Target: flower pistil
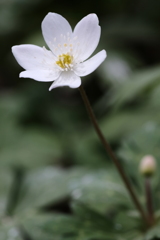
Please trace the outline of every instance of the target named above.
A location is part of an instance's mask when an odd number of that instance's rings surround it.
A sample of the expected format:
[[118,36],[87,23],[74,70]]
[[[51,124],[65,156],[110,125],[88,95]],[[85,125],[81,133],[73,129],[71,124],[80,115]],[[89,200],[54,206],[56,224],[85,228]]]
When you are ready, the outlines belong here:
[[73,65],[72,62],[73,64],[73,56],[67,53],[68,54],[63,54],[58,56],[58,61],[56,61],[56,64],[64,70],[66,70],[66,71],[70,69],[70,71]]

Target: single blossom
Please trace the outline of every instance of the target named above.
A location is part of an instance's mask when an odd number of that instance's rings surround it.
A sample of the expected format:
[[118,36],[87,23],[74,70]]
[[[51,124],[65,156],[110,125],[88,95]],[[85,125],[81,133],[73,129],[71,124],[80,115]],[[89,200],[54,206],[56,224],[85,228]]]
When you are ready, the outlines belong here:
[[54,88],[62,86],[68,86],[71,88],[78,88],[81,84],[81,77],[88,75],[92,72],[105,60],[106,56],[106,52],[104,49],[89,59],[90,55],[94,52],[99,42],[101,30],[99,24],[98,18],[96,14],[90,14],[83,18],[75,27],[73,33],[70,25],[67,20],[60,15],[55,13],[48,13],[42,22],[42,31],[44,39],[50,50],[47,50],[44,46],[43,48],[38,46],[27,44],[23,45],[13,46],[12,49],[13,54],[17,61],[25,70],[20,73],[20,77],[27,78],[31,78],[37,81],[48,82],[54,81],[48,90],[52,90]]

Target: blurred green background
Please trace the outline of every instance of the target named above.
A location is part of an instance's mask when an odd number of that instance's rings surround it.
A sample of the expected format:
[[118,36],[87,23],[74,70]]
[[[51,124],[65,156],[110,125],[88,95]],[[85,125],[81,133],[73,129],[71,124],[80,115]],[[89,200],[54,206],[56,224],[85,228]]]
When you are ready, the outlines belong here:
[[[55,12],[60,14],[68,20],[73,28],[79,20],[88,14],[93,12],[98,15],[102,31],[100,43],[96,52],[102,49],[107,51],[108,56],[104,63],[93,73],[86,77],[82,78],[83,85],[90,100],[103,132],[122,162],[138,194],[143,205],[145,204],[143,185],[143,180],[138,171],[139,161],[144,155],[153,154],[157,159],[157,165],[160,160],[160,64],[159,58],[160,50],[160,1],[156,0],[109,0],[89,1],[13,0],[0,0],[0,44],[1,48],[0,63],[0,201],[0,240],[48,240],[52,239],[61,240],[65,239],[69,240],[132,239],[160,239],[160,227],[144,236],[143,228],[139,222],[135,224],[135,220],[126,218],[126,211],[136,211],[121,182],[109,158],[105,152],[92,128],[78,90],[65,87],[47,91],[51,83],[42,83],[29,79],[20,79],[19,74],[22,70],[11,53],[11,46],[21,44],[33,44],[46,47],[41,31],[41,23],[47,12]],[[155,209],[159,210],[159,178],[158,172],[153,184],[156,192],[154,201]]]

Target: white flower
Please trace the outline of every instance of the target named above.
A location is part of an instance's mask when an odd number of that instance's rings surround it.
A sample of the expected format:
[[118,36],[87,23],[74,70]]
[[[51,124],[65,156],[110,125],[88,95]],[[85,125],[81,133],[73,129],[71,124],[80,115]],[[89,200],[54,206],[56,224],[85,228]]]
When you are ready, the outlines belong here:
[[106,58],[106,52],[104,49],[88,60],[87,60],[96,48],[98,44],[100,37],[101,30],[98,24],[99,22],[96,14],[90,14],[83,18],[76,26],[73,32],[70,25],[67,20],[60,15],[55,13],[48,13],[44,19],[42,23],[42,32],[45,40],[47,44],[51,51],[47,50],[44,46],[43,48],[33,45],[20,45],[12,47],[12,51],[17,61],[26,71],[20,72],[20,77],[31,78],[37,81],[48,82],[54,81],[48,90],[52,90],[54,88],[62,86],[68,86],[72,88],[78,88],[81,84],[81,77],[89,74],[95,70]]

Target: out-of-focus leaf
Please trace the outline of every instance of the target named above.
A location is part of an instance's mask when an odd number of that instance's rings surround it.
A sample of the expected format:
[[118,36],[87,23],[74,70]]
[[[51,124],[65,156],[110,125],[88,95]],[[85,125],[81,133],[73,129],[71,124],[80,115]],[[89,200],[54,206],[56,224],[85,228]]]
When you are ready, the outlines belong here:
[[126,209],[129,205],[131,207],[132,203],[128,196],[128,195],[119,177],[115,172],[111,169],[107,171],[103,170],[99,170],[95,172],[89,173],[85,175],[80,179],[78,179],[72,183],[72,198],[77,201],[83,203],[96,211],[105,215],[108,211],[112,211],[114,209],[116,212],[116,207],[120,206],[120,205],[125,207]]
[[[146,155],[152,155],[156,158],[157,162],[157,169],[159,168],[160,164],[160,153],[159,149],[160,135],[160,129],[159,125],[154,123],[155,122],[150,122],[130,135],[129,137],[124,140],[122,145],[118,152],[119,156],[125,161],[124,167],[125,165],[126,170],[130,175],[136,184],[140,187],[141,191],[142,192],[144,188],[144,180],[139,171],[139,165],[142,158]],[[154,197],[155,209],[159,209],[160,205],[159,204],[159,197],[160,199],[158,188],[159,190],[159,184],[160,180],[158,172],[155,172],[154,176],[152,179],[152,186],[154,190]]]
[[9,199],[10,192],[12,185],[13,177],[12,179],[11,171],[8,171],[10,170],[4,168],[0,168],[0,216],[4,216],[6,214],[7,206]]
[[31,172],[27,174],[22,185],[21,190],[20,196],[16,211],[20,212],[21,211],[28,211],[28,209],[32,209],[38,207],[42,207],[48,204],[53,203],[68,196],[69,192],[67,184],[68,184],[67,179],[67,173],[64,171],[57,168],[45,168],[43,169],[39,169]]
[[89,126],[91,127],[87,129],[87,131],[81,133],[78,137],[74,139],[75,144],[73,149],[72,150],[72,151],[74,155],[75,162],[79,164],[88,165],[94,167],[98,167],[98,168],[106,166],[109,160],[109,158],[106,153],[101,143],[92,126]]
[[8,217],[8,218],[3,219],[0,223],[0,239],[3,240],[23,240],[23,238],[21,237],[19,229],[15,226],[14,222]]
[[47,239],[45,240],[60,239],[64,239],[68,240],[72,239],[76,239],[78,229],[77,226],[77,221],[71,216],[64,215],[60,214],[32,214],[29,215],[25,214],[27,215],[21,217],[20,220],[25,231],[35,240],[40,240]]
[[[125,110],[118,112],[113,113],[104,117],[101,121],[99,119],[100,126],[107,140],[116,142],[126,136],[131,134],[135,131],[141,127],[154,121],[160,122],[160,112],[151,108],[150,109],[146,108],[145,109],[141,107],[142,108],[135,109]],[[75,156],[74,157],[77,162],[85,164],[89,164],[93,166],[104,166],[109,158],[99,140],[92,127],[90,127],[85,133],[81,133],[79,144],[75,144],[75,148],[72,150]]]
[[[130,63],[128,59],[125,58],[122,54],[112,51],[107,52],[107,53],[109,56],[109,57],[97,70],[100,75],[104,81],[104,86],[109,83],[113,84],[113,86],[119,85],[124,84],[124,81],[128,80],[129,77],[132,73],[132,68]],[[101,101],[101,104],[104,104],[105,98],[106,100],[105,96],[102,96],[103,101]],[[116,72],[115,70],[116,68]]]
[[34,215],[27,218],[21,219],[22,225],[27,232],[36,240],[43,240],[44,238],[48,240],[55,238],[56,239],[65,240],[79,240],[77,239],[86,240],[90,240],[94,238],[96,240],[102,239],[103,240],[110,240],[115,239],[113,233],[112,222],[110,223],[108,219],[98,214],[91,211],[86,208],[85,207],[83,213],[79,214],[77,211],[75,215],[69,216],[60,214],[44,215]]
[[154,110],[148,111],[147,109],[142,111],[142,108],[138,108],[140,109],[125,110],[118,113],[115,113],[109,116],[106,116],[102,121],[102,127],[103,131],[106,136],[107,139],[112,140],[116,140],[132,133],[138,129],[142,126],[148,123],[155,121],[160,122],[160,113],[158,112],[156,112],[156,116]]
[[61,156],[61,149],[56,139],[49,133],[45,131],[33,130],[29,129],[26,131],[20,130],[22,131],[16,132],[16,137],[12,142],[11,140],[13,137],[8,135],[8,140],[10,143],[10,145],[6,143],[6,144],[2,149],[0,153],[1,162],[0,163],[1,166],[19,166],[27,168],[31,168],[43,165],[51,164],[55,162],[56,162],[57,158]]
[[69,170],[65,170],[57,168],[49,167],[45,167],[47,168],[42,168],[30,171],[26,176],[22,184],[19,199],[17,206],[16,212],[20,213],[24,211],[33,210],[34,208],[43,207],[49,204],[53,204],[69,196],[73,189],[74,182],[86,175],[88,170],[86,169],[81,168],[77,168]]
[[19,220],[23,229],[24,229],[26,233],[35,240],[41,240],[45,239],[49,240],[53,238],[63,240],[93,240],[91,239],[100,240],[144,240],[144,234],[141,230],[141,225],[139,221],[138,222],[133,218],[126,211],[117,214],[111,213],[111,215],[106,217],[98,213],[81,203],[72,204],[73,215],[55,214],[39,214],[33,211],[32,212],[28,212],[24,215],[19,215]]
[[112,208],[116,206],[122,205],[126,208],[132,205],[132,203],[128,197],[124,187],[121,182],[118,175],[111,170],[106,171],[104,170],[89,171],[81,169],[75,169],[67,171],[61,170],[57,168],[47,168],[30,172],[26,177],[23,184],[22,184],[20,196],[16,211],[19,212],[23,211],[27,211],[30,209],[46,206],[49,204],[53,204],[60,200],[70,197],[74,202],[74,200],[82,202],[98,212],[104,214]]
[[148,122],[150,123],[146,124],[141,128],[137,129],[133,134],[129,135],[127,139],[123,141],[122,147],[119,150],[119,155],[127,162],[132,162],[132,161],[138,164],[143,156],[149,154],[154,155],[157,159],[159,163],[160,159],[159,145],[160,137],[160,129],[159,125],[154,122]]
[[26,129],[19,125],[18,121],[19,121],[21,110],[23,110],[23,104],[24,99],[19,97],[12,96],[12,98],[8,96],[1,97],[0,102],[0,130],[1,134],[0,143],[0,166],[19,166],[24,167],[31,168],[52,163],[57,161],[57,160],[61,155],[62,150],[57,135],[56,138],[53,134],[46,130],[40,130],[37,128],[30,128]]
[[154,109],[156,113],[157,109],[158,111],[160,107],[159,94],[160,96],[160,85],[159,85],[155,87],[150,94],[149,98],[147,100],[147,104],[144,105],[144,107],[146,110],[147,108],[149,112],[151,110],[149,109]]
[[147,232],[145,235],[144,240],[155,240],[156,238],[156,240],[160,239],[160,225],[159,224],[157,225],[156,226],[152,228],[148,231]]
[[[133,132],[138,128],[152,121],[157,120],[159,119],[159,123],[160,121],[160,113],[156,111],[156,116],[153,109],[150,113],[147,108],[146,110],[142,111],[142,108],[139,109],[129,110],[125,110],[108,115],[107,115],[100,121],[99,121],[101,129],[106,137],[107,140],[112,141],[116,141],[127,135],[128,135]],[[81,135],[79,143],[75,144],[75,148],[71,151],[73,151],[75,156],[75,160],[80,163],[87,164],[85,165],[89,164],[93,166],[102,166],[106,165],[106,162],[108,162],[109,158],[102,146],[100,141],[95,133],[93,128],[91,127],[89,130],[82,134],[81,132]]]
[[85,239],[89,240],[94,239],[102,239],[106,240],[110,239],[114,239],[115,236],[114,235],[115,232],[114,225],[111,219],[108,218],[101,215],[82,204],[73,204],[73,206],[72,207],[74,212],[77,217],[79,224],[78,223],[79,229],[79,237],[81,237],[81,239]]
[[158,84],[160,79],[160,68],[159,66],[151,69],[143,70],[142,72],[135,74],[134,74],[130,77],[130,81],[125,82],[124,84],[119,87],[118,88],[111,101],[113,101],[114,105],[115,108],[122,106],[122,105],[136,97],[142,93],[142,91],[147,90],[147,88],[154,86]]
[[[152,87],[158,85],[160,77],[160,68],[159,66],[153,68],[141,71],[142,72],[132,74],[129,78],[120,85],[118,83],[117,88],[115,85],[114,94],[112,91],[112,95],[110,100],[109,100],[111,105],[113,105],[116,109],[120,107],[129,101],[132,100],[138,96],[147,89]],[[107,105],[108,107],[108,102]]]

